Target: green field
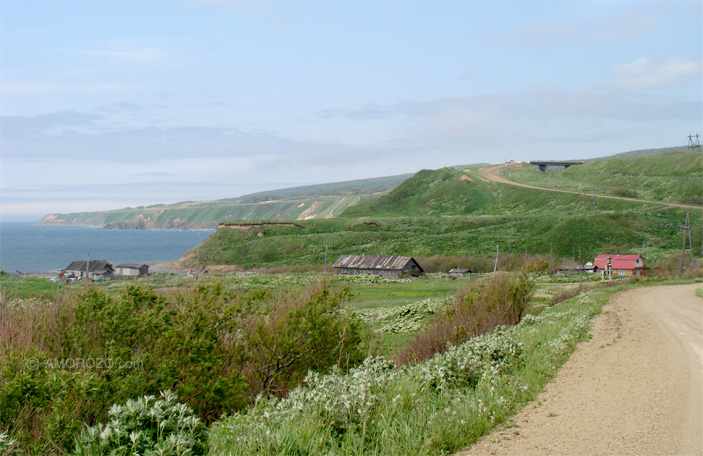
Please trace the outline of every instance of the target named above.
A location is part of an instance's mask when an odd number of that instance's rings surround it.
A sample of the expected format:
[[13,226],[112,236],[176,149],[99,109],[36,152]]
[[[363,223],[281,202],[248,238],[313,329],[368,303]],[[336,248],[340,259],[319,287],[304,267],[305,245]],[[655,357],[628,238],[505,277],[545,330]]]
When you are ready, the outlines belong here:
[[665,154],[636,157],[601,160],[567,168],[566,170],[541,172],[534,167],[526,166],[511,169],[504,175],[514,181],[542,187],[576,191],[586,189],[589,196],[595,188],[597,194],[625,197],[690,205],[703,206],[703,154],[699,151],[671,151]]

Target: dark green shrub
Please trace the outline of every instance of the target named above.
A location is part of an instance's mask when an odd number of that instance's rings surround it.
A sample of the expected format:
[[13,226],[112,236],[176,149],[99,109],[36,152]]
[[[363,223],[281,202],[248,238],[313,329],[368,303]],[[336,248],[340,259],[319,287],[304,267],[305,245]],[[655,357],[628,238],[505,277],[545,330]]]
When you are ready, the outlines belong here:
[[363,357],[361,325],[351,314],[339,310],[349,290],[331,288],[322,283],[304,289],[274,293],[261,289],[247,293],[225,289],[221,285],[201,286],[166,297],[147,288],[127,286],[116,296],[90,287],[70,300],[21,306],[0,305],[0,427],[32,454],[58,454],[68,451],[74,437],[83,424],[92,425],[104,420],[110,405],[171,389],[206,423],[251,404],[259,393],[283,395],[303,379],[309,369],[324,371],[335,365],[345,369],[358,363]]

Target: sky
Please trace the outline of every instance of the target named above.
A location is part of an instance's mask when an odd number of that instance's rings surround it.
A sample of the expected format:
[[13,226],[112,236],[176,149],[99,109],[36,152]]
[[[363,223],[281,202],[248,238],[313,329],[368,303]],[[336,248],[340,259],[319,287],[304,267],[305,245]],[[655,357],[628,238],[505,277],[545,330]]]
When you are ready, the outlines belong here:
[[229,198],[264,190],[401,174],[464,164],[595,158],[633,150],[687,145],[689,134],[703,134],[703,1],[339,1],[93,0],[0,0],[0,220],[37,220],[45,214],[105,210],[184,201]]

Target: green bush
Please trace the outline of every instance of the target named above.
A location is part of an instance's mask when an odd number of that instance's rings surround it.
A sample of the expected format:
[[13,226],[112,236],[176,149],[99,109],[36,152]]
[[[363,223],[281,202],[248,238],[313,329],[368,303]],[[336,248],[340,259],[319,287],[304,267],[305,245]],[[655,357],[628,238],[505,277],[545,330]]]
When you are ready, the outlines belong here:
[[418,333],[412,342],[401,349],[396,355],[396,360],[401,364],[414,363],[425,360],[436,354],[444,351],[450,346],[457,346],[474,337],[491,331],[498,325],[515,325],[520,321],[534,292],[534,282],[528,274],[522,272],[518,274],[501,273],[489,280],[472,283],[458,290],[454,296],[454,304],[448,307],[445,312],[440,314],[427,329]]
[[122,454],[138,454],[148,456],[164,456],[203,455],[207,453],[206,436],[206,427],[187,405],[176,402],[177,396],[168,390],[160,394],[160,399],[153,396],[144,396],[136,400],[129,400],[123,405],[116,405],[110,408],[108,415],[109,420],[106,424],[84,428],[80,435],[76,440],[76,456],[96,456]]
[[174,391],[206,423],[252,404],[258,394],[284,394],[302,380],[310,368],[324,371],[335,365],[346,368],[362,361],[365,352],[360,321],[352,314],[339,310],[349,295],[348,290],[330,287],[327,283],[273,291],[260,288],[249,291],[236,291],[217,285],[201,286],[165,296],[147,288],[129,285],[115,296],[91,286],[72,300],[23,306],[1,305],[0,342],[0,427],[32,454],[65,453],[84,422],[90,426],[104,419],[110,405],[165,390]]

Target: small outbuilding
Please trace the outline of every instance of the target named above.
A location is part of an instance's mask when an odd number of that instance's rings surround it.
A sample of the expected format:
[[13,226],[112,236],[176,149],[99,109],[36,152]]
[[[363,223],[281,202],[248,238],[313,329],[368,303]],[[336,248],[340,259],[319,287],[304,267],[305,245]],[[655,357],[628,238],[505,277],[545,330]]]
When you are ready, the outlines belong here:
[[96,260],[84,261],[74,261],[61,271],[61,277],[66,278],[101,279],[111,278],[114,274],[115,271],[113,266],[108,260]]
[[149,271],[149,266],[146,264],[120,264],[116,266],[116,275],[122,277],[143,277],[148,275]]
[[460,268],[454,268],[449,271],[449,276],[452,277],[470,277],[470,276],[472,272],[470,269]]
[[336,274],[343,274],[351,275],[360,274],[371,274],[391,278],[397,278],[403,275],[407,275],[415,277],[425,274],[423,268],[411,257],[406,256],[384,255],[343,255],[333,264]]
[[614,274],[622,276],[624,275],[643,276],[647,276],[647,269],[643,255],[623,255],[601,254],[594,259],[594,270],[603,272],[604,277],[612,271],[610,274]]

